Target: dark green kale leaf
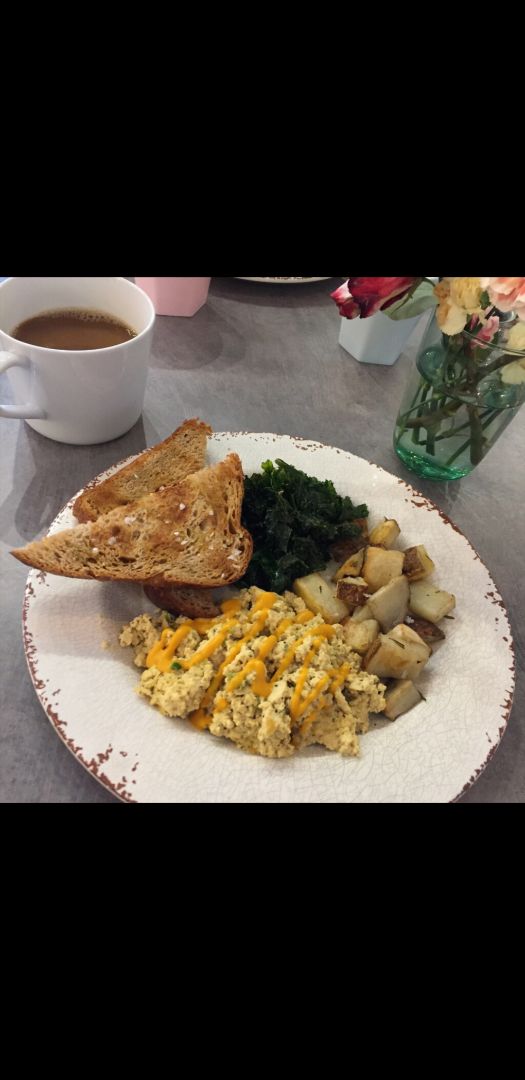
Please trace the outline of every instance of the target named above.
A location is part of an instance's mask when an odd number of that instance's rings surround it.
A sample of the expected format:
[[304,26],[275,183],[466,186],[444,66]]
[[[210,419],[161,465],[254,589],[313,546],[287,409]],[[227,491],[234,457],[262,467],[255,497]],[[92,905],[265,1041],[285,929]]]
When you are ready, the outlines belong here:
[[362,530],[356,519],[368,517],[367,505],[354,506],[350,498],[338,494],[331,480],[322,481],[277,458],[275,464],[271,460],[263,463],[261,472],[246,478],[243,508],[243,524],[252,535],[254,542],[254,554],[242,583],[280,592],[290,587],[294,579],[324,568],[330,557],[330,546],[334,541],[360,535]]

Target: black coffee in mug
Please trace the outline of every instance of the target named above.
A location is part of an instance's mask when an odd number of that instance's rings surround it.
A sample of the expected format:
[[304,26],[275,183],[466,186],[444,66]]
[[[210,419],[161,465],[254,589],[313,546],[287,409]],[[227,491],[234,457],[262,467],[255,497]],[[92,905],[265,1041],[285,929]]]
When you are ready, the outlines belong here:
[[101,311],[82,309],[59,309],[61,310],[46,311],[25,320],[12,331],[11,336],[24,343],[51,349],[76,351],[102,349],[114,346],[128,341],[136,336],[136,331],[114,316]]

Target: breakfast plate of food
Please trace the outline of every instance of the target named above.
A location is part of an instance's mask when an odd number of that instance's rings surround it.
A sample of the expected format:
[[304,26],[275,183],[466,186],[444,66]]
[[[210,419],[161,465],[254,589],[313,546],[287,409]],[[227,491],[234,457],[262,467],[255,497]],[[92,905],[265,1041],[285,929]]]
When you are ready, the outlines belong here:
[[486,567],[461,531],[430,501],[389,472],[341,449],[280,434],[212,431],[203,421],[187,420],[165,441],[98,476],[58,514],[47,536],[12,553],[30,567],[23,613],[25,651],[34,688],[55,730],[81,764],[121,800],[145,802],[445,802],[458,798],[477,778],[498,747],[510,713],[514,683],[512,637],[503,602]]

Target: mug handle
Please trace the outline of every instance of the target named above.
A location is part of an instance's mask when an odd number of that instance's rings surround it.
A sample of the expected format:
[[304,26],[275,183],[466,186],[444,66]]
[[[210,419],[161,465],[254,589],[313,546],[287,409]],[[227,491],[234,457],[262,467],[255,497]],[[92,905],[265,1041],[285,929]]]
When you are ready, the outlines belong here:
[[[46,414],[44,410],[30,404],[10,407],[6,407],[0,404],[0,417],[23,419],[46,419]],[[29,367],[29,362],[25,357],[7,352],[0,352],[0,374],[12,367]]]

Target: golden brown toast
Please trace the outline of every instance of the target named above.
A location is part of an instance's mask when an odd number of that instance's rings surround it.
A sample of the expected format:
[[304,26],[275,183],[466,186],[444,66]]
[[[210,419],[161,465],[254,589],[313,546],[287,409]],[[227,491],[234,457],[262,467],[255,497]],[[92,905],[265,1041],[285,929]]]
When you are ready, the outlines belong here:
[[184,480],[103,515],[95,521],[62,531],[13,551],[13,556],[30,566],[61,576],[102,580],[137,581],[161,588],[167,585],[212,588],[232,584],[243,576],[251,557],[253,547],[250,535],[241,525],[244,479],[241,461],[236,454],[229,454],[223,461],[213,467],[202,469]]
[[191,619],[202,618],[214,618],[221,614],[220,606],[215,602],[212,590],[201,588],[166,586],[156,587],[145,585],[144,591],[148,599],[159,608],[172,614],[185,616]]
[[80,523],[95,521],[98,517],[118,507],[123,506],[157,490],[162,486],[175,484],[204,467],[208,435],[212,435],[212,429],[205,423],[197,419],[191,419],[186,421],[164,441],[145,451],[129,464],[120,469],[106,480],[87,487],[74,503],[73,512]]

